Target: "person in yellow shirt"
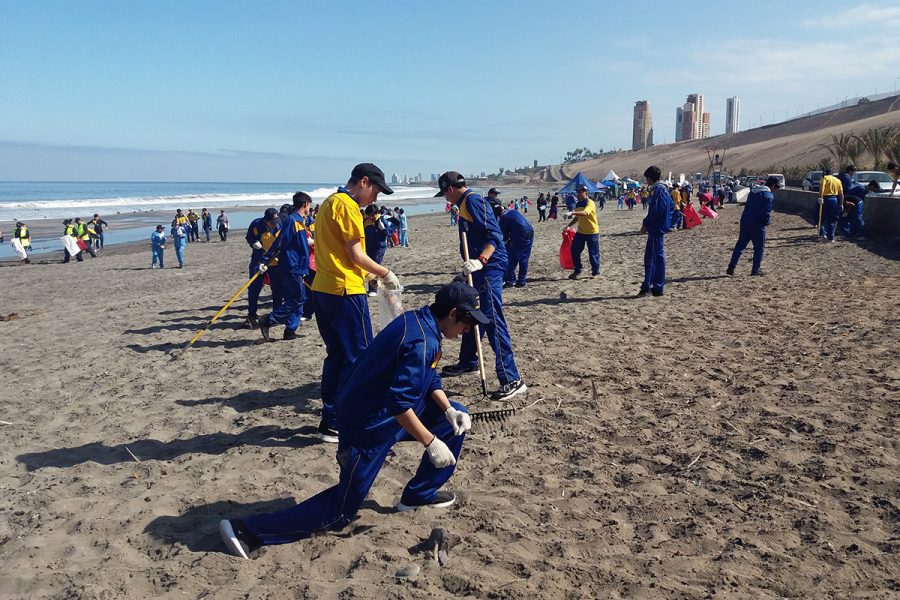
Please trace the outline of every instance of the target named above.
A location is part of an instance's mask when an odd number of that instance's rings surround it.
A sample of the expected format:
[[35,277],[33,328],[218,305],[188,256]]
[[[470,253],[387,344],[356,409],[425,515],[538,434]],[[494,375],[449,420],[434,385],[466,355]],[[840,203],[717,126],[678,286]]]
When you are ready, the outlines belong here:
[[836,225],[841,214],[844,201],[843,187],[839,179],[833,176],[831,169],[824,169],[820,187],[820,195],[819,202],[820,208],[819,231],[819,238],[823,241],[834,242]]
[[672,216],[672,229],[675,230],[681,229],[683,225],[683,215],[681,211],[682,201],[682,193],[686,193],[686,190],[684,191],[679,190],[679,186],[677,184],[673,187],[671,195],[674,205],[674,210]]
[[587,244],[592,277],[599,275],[600,269],[599,229],[597,218],[596,205],[594,201],[589,198],[587,186],[580,184],[576,186],[577,199],[572,221],[567,225],[572,228],[577,222],[577,229],[571,245],[571,250],[574,267],[573,273],[569,275],[569,279],[578,279],[582,270],[581,254]]
[[366,253],[364,226],[361,208],[375,202],[380,192],[389,195],[394,191],[385,183],[383,171],[372,163],[362,163],[355,166],[346,185],[340,187],[323,202],[317,213],[315,222],[316,274],[311,287],[317,325],[326,347],[326,357],[323,364],[321,387],[323,410],[318,436],[324,441],[334,443],[339,441],[334,403],[338,389],[353,363],[368,346],[373,338],[365,284],[367,273],[379,278],[379,284],[390,290],[397,290],[400,286],[397,276],[390,270],[371,259]]

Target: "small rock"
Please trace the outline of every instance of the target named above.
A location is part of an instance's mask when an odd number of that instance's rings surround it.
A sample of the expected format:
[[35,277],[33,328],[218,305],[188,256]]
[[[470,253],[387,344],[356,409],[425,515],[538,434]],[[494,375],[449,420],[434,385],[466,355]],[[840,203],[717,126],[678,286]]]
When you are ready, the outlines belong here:
[[400,578],[414,578],[419,574],[420,570],[420,566],[414,563],[405,566],[401,568],[396,572],[395,577]]
[[561,291],[559,295],[560,299],[567,299],[568,297],[567,293],[565,291]]

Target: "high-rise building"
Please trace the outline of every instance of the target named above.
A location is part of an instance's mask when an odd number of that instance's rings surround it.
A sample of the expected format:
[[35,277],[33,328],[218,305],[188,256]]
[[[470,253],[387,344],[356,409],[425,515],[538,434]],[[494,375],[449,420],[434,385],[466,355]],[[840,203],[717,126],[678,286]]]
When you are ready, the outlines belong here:
[[391,179],[391,183],[394,184],[398,184],[401,182],[397,173],[393,173]]
[[687,96],[685,104],[680,108],[676,108],[676,125],[675,142],[707,138],[709,136],[710,122],[710,114],[703,111],[704,103],[703,94],[691,94]]
[[709,137],[710,133],[710,113],[704,112],[702,115],[700,131],[700,139],[704,139]]
[[740,115],[741,103],[739,98],[735,96],[726,100],[726,134],[736,133],[736,132],[740,131]]
[[650,110],[649,102],[645,100],[635,102],[633,114],[633,139],[632,150],[640,150],[649,147],[653,145],[653,133],[652,118]]

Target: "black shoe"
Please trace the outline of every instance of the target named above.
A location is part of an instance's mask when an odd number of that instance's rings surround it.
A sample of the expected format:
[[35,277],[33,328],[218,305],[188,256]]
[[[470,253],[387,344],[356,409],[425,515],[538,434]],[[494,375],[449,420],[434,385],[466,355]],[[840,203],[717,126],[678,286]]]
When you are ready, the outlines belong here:
[[339,432],[335,429],[327,425],[324,420],[321,420],[318,429],[318,436],[323,442],[330,443],[339,443]]
[[733,276],[735,271],[735,269],[733,266],[729,266],[726,270],[726,274],[729,276]]
[[513,282],[506,282],[504,281],[502,285],[502,288],[508,288],[513,286],[514,285]]
[[298,336],[295,331],[288,330],[286,329],[283,336],[283,340],[292,340],[297,338]]
[[599,276],[600,275],[599,271],[598,273],[593,273],[591,274],[591,278],[595,278]]
[[764,274],[765,273],[760,270],[756,271],[753,271],[749,274],[752,276],[763,276]]
[[654,289],[652,290],[651,291],[651,295],[655,297],[664,295],[664,293],[662,289]]
[[268,315],[267,315],[259,319],[258,325],[261,332],[262,336],[266,342],[272,341],[269,334],[270,326],[268,318]]
[[650,293],[650,290],[648,289],[642,289],[644,288],[640,289],[636,296],[638,297],[642,297],[645,296]]
[[232,522],[226,519],[222,519],[219,524],[219,530],[221,538],[231,554],[237,557],[250,560],[250,554],[261,546],[252,536],[241,527],[238,522]]
[[490,397],[494,400],[508,400],[519,394],[527,391],[527,387],[523,380],[519,379],[520,380],[514,380],[502,385],[498,391],[494,392]]
[[396,506],[397,512],[405,512],[425,507],[438,508],[445,508],[453,505],[456,501],[456,497],[455,493],[447,491],[438,491],[432,500],[423,504],[406,504],[401,501]]
[[251,329],[255,328],[259,326],[259,320],[257,315],[248,315],[246,321],[247,327]]
[[457,364],[445,366],[441,372],[441,376],[450,377],[461,375],[467,373],[478,371],[477,365],[470,366],[457,363]]
[[515,282],[514,287],[519,288],[524,288],[526,285],[526,283],[522,282],[518,283],[516,283]]
[[575,280],[579,278],[580,273],[578,272],[572,272],[568,277],[568,279],[573,280]]

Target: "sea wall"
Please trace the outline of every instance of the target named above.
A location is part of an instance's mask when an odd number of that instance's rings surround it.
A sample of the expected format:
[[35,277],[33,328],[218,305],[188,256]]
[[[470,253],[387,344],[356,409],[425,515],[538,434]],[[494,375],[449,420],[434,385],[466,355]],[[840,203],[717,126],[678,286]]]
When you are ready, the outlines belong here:
[[[900,238],[900,196],[876,196],[868,195],[865,201],[863,216],[866,226],[866,234],[871,237]],[[818,211],[818,193],[788,188],[776,190],[775,208],[782,211],[802,214],[817,219]]]

